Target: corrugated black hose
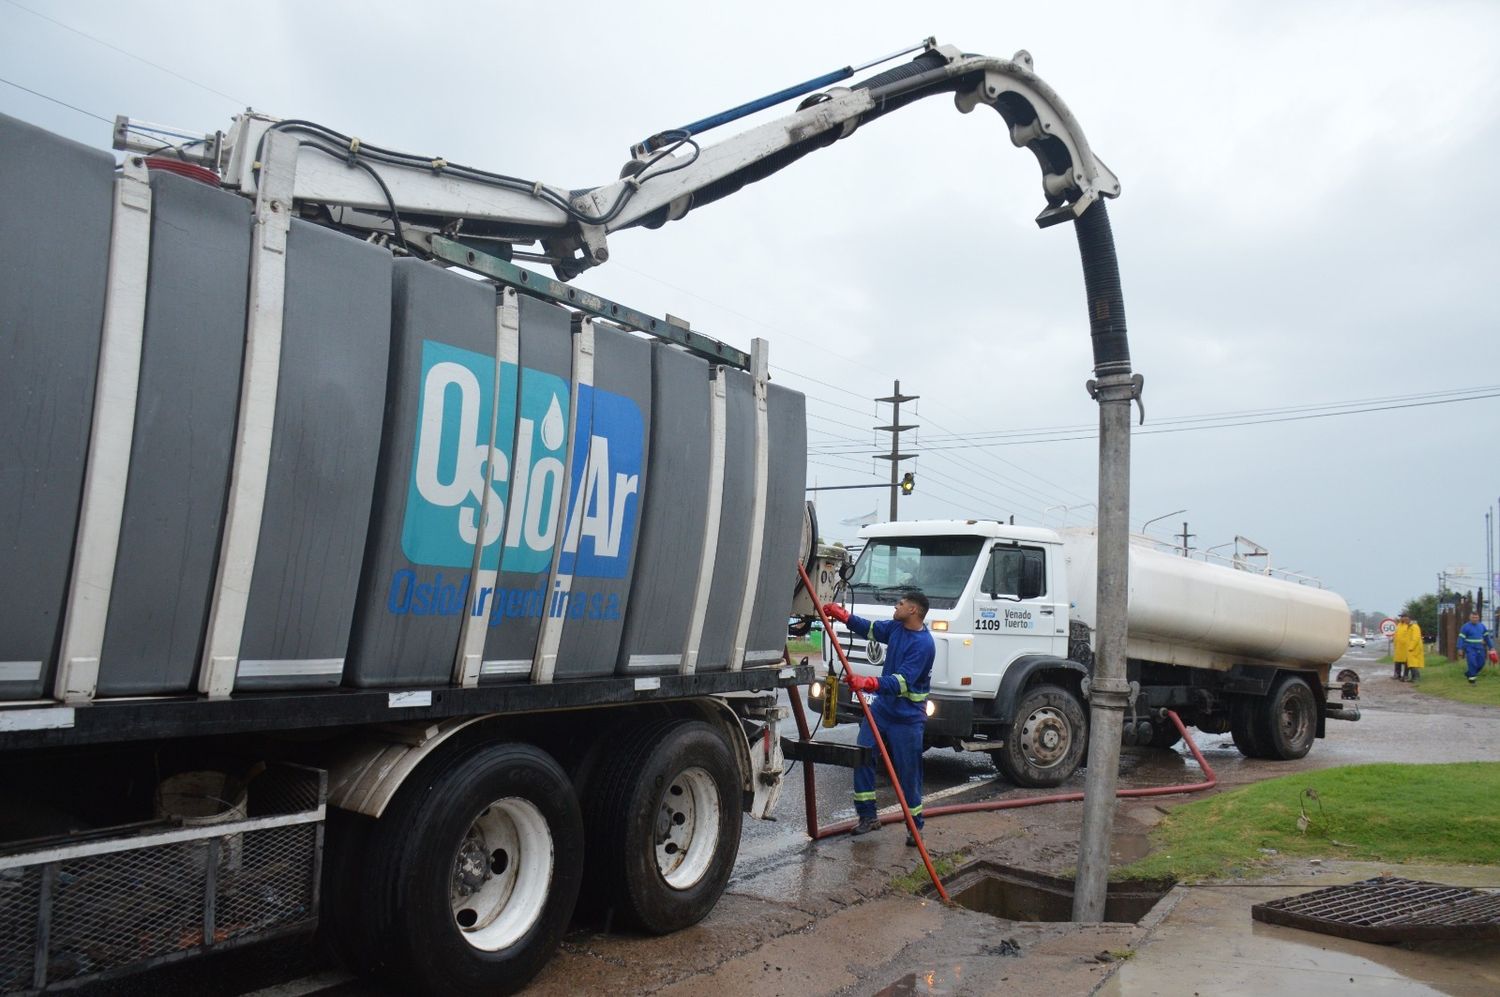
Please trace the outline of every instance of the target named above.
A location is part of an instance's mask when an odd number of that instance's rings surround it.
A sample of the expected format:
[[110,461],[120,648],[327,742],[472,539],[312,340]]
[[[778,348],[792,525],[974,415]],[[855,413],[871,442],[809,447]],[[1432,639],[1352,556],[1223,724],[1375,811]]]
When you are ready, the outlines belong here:
[[1096,376],[1131,373],[1124,306],[1117,256],[1105,202],[1102,198],[1097,200],[1074,221],[1085,280]]

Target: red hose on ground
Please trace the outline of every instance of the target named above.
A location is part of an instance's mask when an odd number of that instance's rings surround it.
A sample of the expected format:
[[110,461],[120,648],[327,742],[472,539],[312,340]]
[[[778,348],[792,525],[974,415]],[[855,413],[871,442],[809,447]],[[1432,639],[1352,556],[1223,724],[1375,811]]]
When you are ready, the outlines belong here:
[[[1166,714],[1177,728],[1205,776],[1204,781],[1166,786],[1117,790],[1116,798],[1134,798],[1202,792],[1214,788],[1218,778],[1175,711],[1167,710]],[[1047,796],[991,801],[924,808],[924,817],[934,817],[952,814],[994,811],[1084,800],[1082,791]],[[821,829],[816,816],[815,782],[810,766],[804,765],[804,783],[807,827],[810,838],[819,840],[847,832],[856,824],[854,820],[842,821]],[[879,818],[882,824],[893,823],[902,818],[914,829],[907,805],[881,739],[876,737],[903,814],[888,814]],[[801,693],[793,686],[789,691],[800,739],[809,742],[812,738],[804,713]],[[849,665],[837,637],[819,606],[819,615],[823,622],[825,631],[846,673]],[[924,862],[944,901],[948,899],[938,879],[919,835],[913,835],[921,848]],[[871,715],[863,697],[856,692],[867,719]],[[810,594],[814,591],[804,571],[802,576]],[[876,729],[871,717],[871,729]]]
[[[854,688],[854,694],[870,727],[900,807],[902,816],[938,894],[944,903],[952,903],[934,867],[919,829],[916,825],[888,752],[863,693]],[[803,565],[799,561],[798,569],[803,585],[816,608],[826,636],[830,639],[845,675],[850,674],[848,660],[828,618],[816,598],[816,590]],[[808,803],[808,824],[810,831],[817,827],[811,776],[804,774]],[[806,720],[801,711],[800,695],[796,695],[795,704],[799,729],[806,740]],[[814,840],[823,835],[813,834]],[[855,825],[851,821],[845,829]]]

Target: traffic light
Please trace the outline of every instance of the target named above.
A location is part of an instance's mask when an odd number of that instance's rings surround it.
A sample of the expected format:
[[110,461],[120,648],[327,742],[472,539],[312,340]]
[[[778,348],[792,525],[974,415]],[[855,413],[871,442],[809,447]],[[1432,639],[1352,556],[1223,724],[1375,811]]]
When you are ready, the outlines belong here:
[[913,472],[906,472],[900,483],[900,488],[902,495],[909,495],[913,492],[915,483]]

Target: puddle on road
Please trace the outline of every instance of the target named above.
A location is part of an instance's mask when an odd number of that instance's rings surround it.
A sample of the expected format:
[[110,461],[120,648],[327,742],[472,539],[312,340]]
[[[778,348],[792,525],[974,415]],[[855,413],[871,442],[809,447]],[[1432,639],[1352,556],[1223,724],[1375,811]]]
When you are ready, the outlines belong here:
[[[1013,921],[1030,922],[1064,922],[1072,920],[1073,881],[980,860],[965,866],[945,879],[944,884],[955,903],[970,910]],[[1174,884],[1170,879],[1108,884],[1104,921],[1134,923],[1145,917]]]

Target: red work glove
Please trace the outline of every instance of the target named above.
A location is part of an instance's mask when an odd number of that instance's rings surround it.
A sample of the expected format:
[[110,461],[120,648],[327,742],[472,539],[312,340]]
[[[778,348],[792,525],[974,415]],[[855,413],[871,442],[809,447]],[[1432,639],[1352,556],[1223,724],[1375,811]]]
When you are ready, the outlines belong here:
[[841,623],[846,623],[851,615],[849,611],[840,605],[836,604],[824,604],[823,611],[828,617]]
[[1500,663],[1500,653],[1493,649],[1488,652],[1488,659],[1491,664]]
[[880,681],[874,677],[861,675],[850,672],[846,676],[846,683],[850,689],[862,692],[877,692]]

